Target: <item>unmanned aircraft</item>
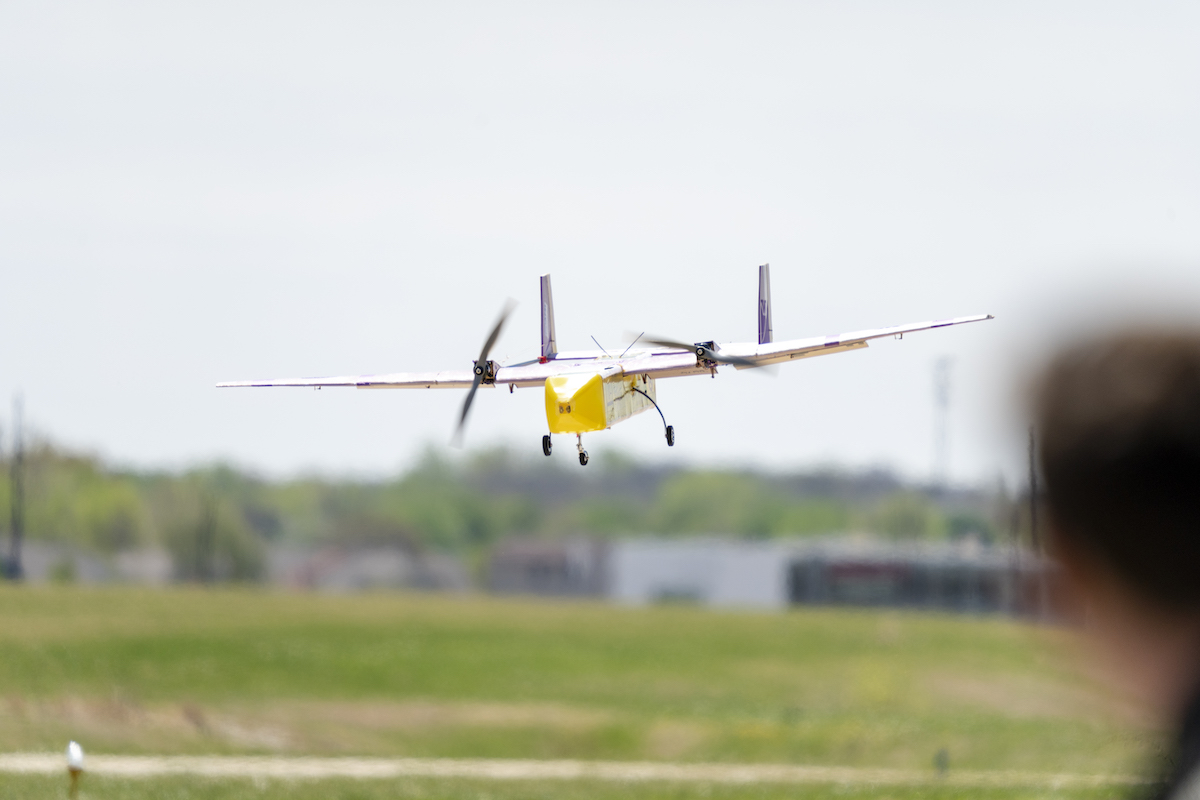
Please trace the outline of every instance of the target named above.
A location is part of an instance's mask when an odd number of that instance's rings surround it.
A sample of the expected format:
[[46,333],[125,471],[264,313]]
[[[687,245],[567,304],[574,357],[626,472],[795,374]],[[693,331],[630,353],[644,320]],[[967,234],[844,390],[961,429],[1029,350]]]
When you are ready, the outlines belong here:
[[[460,441],[477,389],[506,386],[510,389],[543,387],[549,433],[541,438],[544,455],[551,455],[553,434],[575,434],[579,463],[585,466],[590,458],[582,443],[582,434],[603,430],[653,407],[662,417],[668,447],[675,444],[674,426],[668,425],[656,399],[656,379],[704,375],[715,377],[719,367],[727,365],[742,371],[806,358],[867,348],[869,340],[955,325],[993,319],[992,315],[977,315],[780,342],[773,341],[769,265],[759,266],[758,343],[682,342],[639,336],[617,357],[605,351],[558,352],[550,275],[541,276],[541,356],[535,360],[503,365],[488,357],[514,307],[512,300],[504,307],[471,370],[243,381],[219,383],[217,387],[323,387],[350,386],[365,389],[413,388],[468,389],[456,427],[455,442]],[[634,349],[640,342],[651,347]]]

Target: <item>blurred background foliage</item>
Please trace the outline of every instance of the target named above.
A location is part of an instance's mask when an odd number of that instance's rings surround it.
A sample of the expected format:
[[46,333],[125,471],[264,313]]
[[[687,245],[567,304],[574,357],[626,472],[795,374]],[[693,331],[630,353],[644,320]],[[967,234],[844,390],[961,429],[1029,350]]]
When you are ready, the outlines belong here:
[[[940,488],[910,484],[885,471],[846,472],[819,470],[786,474],[746,470],[719,470],[636,462],[618,453],[600,453],[586,470],[551,459],[494,449],[454,458],[431,448],[408,472],[383,480],[304,476],[275,481],[225,464],[179,471],[134,471],[109,465],[100,459],[41,442],[26,452],[27,537],[66,544],[104,555],[151,546],[169,551],[178,578],[200,580],[253,580],[262,575],[265,548],[274,545],[398,546],[410,551],[429,550],[476,558],[506,536],[684,536],[714,534],[755,539],[865,533],[905,542],[971,536],[993,542],[1005,534],[1009,501],[1002,489]],[[6,528],[10,504],[9,481],[0,481],[0,527]]]

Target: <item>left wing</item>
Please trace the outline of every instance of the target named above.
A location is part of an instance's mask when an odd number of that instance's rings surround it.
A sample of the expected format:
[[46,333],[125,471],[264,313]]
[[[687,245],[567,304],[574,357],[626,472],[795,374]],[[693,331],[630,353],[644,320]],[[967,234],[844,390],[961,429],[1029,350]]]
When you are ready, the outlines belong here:
[[456,371],[413,373],[399,373],[375,375],[276,379],[228,382],[218,383],[217,388],[250,387],[314,387],[401,388],[470,388],[475,376],[470,370]]
[[[851,332],[832,336],[761,344],[736,344],[722,345],[718,352],[740,357],[755,362],[755,367],[867,347],[869,340],[892,336],[897,338],[909,333],[993,319],[991,314],[983,314]],[[738,370],[752,367],[738,365]]]

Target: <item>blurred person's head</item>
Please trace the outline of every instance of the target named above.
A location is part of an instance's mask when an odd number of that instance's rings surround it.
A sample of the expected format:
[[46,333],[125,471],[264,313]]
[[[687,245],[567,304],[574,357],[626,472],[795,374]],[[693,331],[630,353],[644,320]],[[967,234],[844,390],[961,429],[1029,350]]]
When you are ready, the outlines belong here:
[[1121,676],[1162,714],[1171,714],[1200,689],[1200,333],[1200,329],[1128,330],[1072,346],[1057,355],[1043,373],[1034,398],[1053,549],[1085,610],[1088,627],[1099,636]]

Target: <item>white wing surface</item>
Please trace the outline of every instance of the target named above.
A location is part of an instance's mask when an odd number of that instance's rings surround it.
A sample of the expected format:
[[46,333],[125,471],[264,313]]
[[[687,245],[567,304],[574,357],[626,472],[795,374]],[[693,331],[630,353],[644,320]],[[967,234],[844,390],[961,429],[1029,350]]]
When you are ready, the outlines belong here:
[[622,358],[616,358],[600,353],[594,355],[581,353],[570,357],[558,358],[546,362],[502,367],[497,370],[495,382],[500,385],[510,384],[518,388],[529,388],[542,387],[548,377],[577,373],[595,373],[618,365],[627,374],[648,374],[658,377],[693,374],[709,374],[707,367],[699,367],[694,354],[676,350],[636,352]]
[[[740,343],[720,345],[717,352],[742,358],[755,362],[756,367],[868,347],[869,340],[890,337],[901,338],[904,334],[993,319],[993,315],[985,314],[907,324],[877,329],[871,329],[827,336],[762,344]],[[747,369],[752,367],[739,365],[737,369]]]
[[377,375],[294,378],[225,382],[216,384],[218,388],[248,387],[310,387],[315,388],[330,387],[385,388],[470,388],[474,378],[472,371],[458,371],[381,374]]
[[[541,388],[548,377],[581,372],[594,372],[615,366],[630,374],[645,374],[655,378],[663,378],[711,374],[713,366],[701,363],[695,352],[668,348],[655,348],[632,352],[617,359],[600,352],[558,353],[546,360],[506,366],[497,365],[494,381],[481,382],[481,389],[507,384],[515,388]],[[976,315],[825,336],[763,344],[745,343],[720,344],[716,348],[716,354],[733,356],[753,362],[756,367],[865,348],[870,340],[991,319],[992,315]],[[218,383],[217,387],[325,387],[453,389],[469,389],[475,379],[471,370],[455,371],[259,380]],[[736,369],[753,368],[739,364]]]

